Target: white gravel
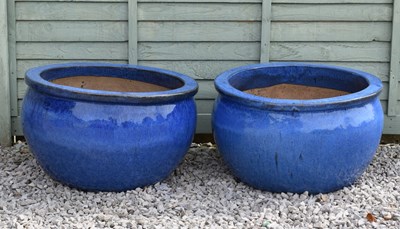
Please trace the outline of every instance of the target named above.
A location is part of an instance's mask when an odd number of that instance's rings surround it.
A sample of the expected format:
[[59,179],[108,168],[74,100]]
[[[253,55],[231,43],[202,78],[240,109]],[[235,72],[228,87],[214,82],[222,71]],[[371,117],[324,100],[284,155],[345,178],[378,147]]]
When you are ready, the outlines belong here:
[[[120,193],[98,193],[77,191],[53,181],[42,171],[24,144],[20,143],[10,148],[0,148],[0,228],[208,228],[383,228],[400,228],[400,145],[382,145],[372,163],[359,181],[351,187],[330,194],[316,195],[283,193],[279,194],[259,191],[238,182],[232,177],[211,144],[193,145],[184,161],[176,171],[165,181],[149,187]],[[368,212],[371,221],[375,217],[375,222],[368,221]]]

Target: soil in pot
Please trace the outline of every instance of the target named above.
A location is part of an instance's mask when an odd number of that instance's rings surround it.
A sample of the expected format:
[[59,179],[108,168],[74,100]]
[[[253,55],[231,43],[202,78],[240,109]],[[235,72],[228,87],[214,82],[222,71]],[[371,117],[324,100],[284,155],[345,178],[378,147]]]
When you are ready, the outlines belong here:
[[169,88],[153,84],[140,81],[121,78],[102,76],[74,76],[72,77],[68,77],[56,79],[51,81],[53,83],[68,86],[96,90],[112,91],[125,92],[150,92],[172,90]]
[[275,85],[266,87],[249,89],[244,91],[244,92],[259,96],[270,98],[283,99],[308,100],[311,99],[318,99],[334,97],[349,94],[349,92],[338,90],[326,88],[310,86],[299,85],[291,84],[279,84]]

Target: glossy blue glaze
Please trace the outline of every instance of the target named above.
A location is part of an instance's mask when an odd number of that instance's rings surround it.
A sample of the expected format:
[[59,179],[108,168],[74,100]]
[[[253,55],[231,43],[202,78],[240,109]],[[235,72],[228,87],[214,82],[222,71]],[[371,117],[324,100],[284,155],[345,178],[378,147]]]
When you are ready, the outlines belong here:
[[[334,191],[351,184],[361,175],[371,161],[379,144],[383,126],[383,112],[378,98],[382,85],[379,79],[367,73],[345,68],[325,65],[296,63],[274,63],[245,66],[230,70],[217,77],[215,85],[220,94],[215,102],[212,120],[213,132],[219,151],[235,176],[253,187],[274,192],[297,192],[324,193]],[[280,83],[288,83],[331,88],[352,92],[347,95],[323,99],[305,100],[273,99],[248,94],[241,91],[249,89],[274,85]]]
[[[22,116],[24,133],[32,152],[43,169],[54,179],[70,186],[85,190],[98,191],[122,191],[152,184],[164,179],[174,170],[188,150],[194,136],[196,120],[196,109],[193,97],[197,90],[197,84],[193,79],[177,73],[159,69],[139,66],[91,63],[72,63],[68,64],[49,65],[29,70],[26,75],[26,81],[29,87],[24,99]],[[94,75],[126,78],[145,81],[172,88],[168,91],[135,93],[131,92],[116,92],[84,89],[58,85],[50,82],[52,79],[80,75]]]

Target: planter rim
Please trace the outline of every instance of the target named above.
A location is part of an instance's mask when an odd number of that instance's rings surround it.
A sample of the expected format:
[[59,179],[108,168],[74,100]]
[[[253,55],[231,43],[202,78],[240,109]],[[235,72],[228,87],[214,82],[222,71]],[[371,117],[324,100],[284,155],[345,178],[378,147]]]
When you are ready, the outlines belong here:
[[[214,82],[215,87],[219,93],[245,105],[258,108],[285,111],[301,111],[326,110],[350,106],[353,105],[358,104],[363,101],[371,99],[378,96],[382,90],[382,83],[380,79],[373,75],[365,72],[349,68],[323,64],[317,64],[297,62],[274,62],[272,63],[267,63],[255,64],[237,67],[224,72],[217,76]],[[368,85],[367,87],[359,91],[345,95],[319,99],[300,100],[290,99],[280,99],[258,96],[244,92],[232,86],[229,80],[238,74],[245,71],[267,68],[278,68],[280,67],[295,67],[322,68],[351,73],[363,78],[367,81]]]
[[[196,81],[190,77],[180,73],[168,70],[152,67],[127,64],[119,64],[99,62],[69,62],[71,63],[51,64],[32,68],[27,71],[25,75],[25,81],[28,86],[38,91],[55,96],[75,99],[101,102],[122,103],[165,103],[192,97],[198,92],[198,85]],[[52,82],[43,78],[41,74],[49,70],[68,68],[89,68],[92,67],[123,69],[134,69],[142,71],[152,72],[169,76],[174,78],[182,82],[182,86],[174,89],[164,91],[144,92],[124,92],[100,90],[86,89],[52,83]],[[76,75],[66,76],[68,77],[72,77]],[[106,74],[102,75],[105,76],[109,76]]]

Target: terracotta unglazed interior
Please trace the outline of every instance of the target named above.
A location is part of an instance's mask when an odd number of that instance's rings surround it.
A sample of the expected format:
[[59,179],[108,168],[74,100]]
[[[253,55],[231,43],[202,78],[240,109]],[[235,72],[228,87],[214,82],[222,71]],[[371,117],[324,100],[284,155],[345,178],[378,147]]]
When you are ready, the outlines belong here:
[[244,91],[244,92],[259,96],[270,98],[283,99],[308,100],[311,99],[318,99],[334,97],[349,94],[349,92],[338,90],[326,88],[309,86],[290,84],[282,83],[284,84],[279,84],[267,87],[249,89]]
[[169,88],[153,84],[140,81],[121,78],[102,76],[71,76],[73,77],[68,77],[56,79],[51,81],[53,83],[68,86],[88,89],[109,91],[126,92],[150,92],[172,90]]

